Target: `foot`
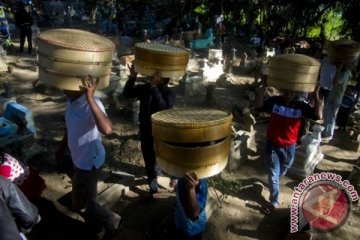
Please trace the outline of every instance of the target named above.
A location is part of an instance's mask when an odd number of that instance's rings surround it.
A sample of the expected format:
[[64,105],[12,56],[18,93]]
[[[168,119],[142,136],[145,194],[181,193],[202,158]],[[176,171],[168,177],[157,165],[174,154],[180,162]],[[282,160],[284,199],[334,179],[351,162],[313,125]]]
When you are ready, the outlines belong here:
[[107,228],[102,228],[100,232],[96,235],[97,240],[111,240],[115,234],[118,229],[122,227],[123,223],[123,221],[122,217],[115,213],[114,214],[114,219],[115,225],[116,227],[111,229]]
[[266,215],[270,215],[275,211],[278,206],[279,205],[274,205],[271,204],[264,206],[261,208],[261,212]]

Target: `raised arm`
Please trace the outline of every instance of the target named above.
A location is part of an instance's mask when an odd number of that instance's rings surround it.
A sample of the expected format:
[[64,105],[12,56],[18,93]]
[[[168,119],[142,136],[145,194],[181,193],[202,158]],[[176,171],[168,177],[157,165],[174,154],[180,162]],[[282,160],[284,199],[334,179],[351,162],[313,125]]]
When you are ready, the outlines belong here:
[[110,119],[108,117],[100,108],[96,102],[95,98],[94,97],[95,90],[99,82],[99,78],[98,77],[95,81],[91,76],[85,76],[83,79],[83,86],[86,91],[86,97],[93,115],[96,125],[98,129],[102,134],[107,135],[111,134],[112,132],[112,123]]
[[125,97],[132,98],[137,98],[138,96],[135,86],[135,82],[137,78],[137,73],[135,72],[134,63],[131,65],[126,66],[128,67],[130,71],[130,75],[129,78],[124,87],[123,94]]
[[199,182],[199,181],[195,173],[191,174],[186,174],[185,178],[185,182],[187,193],[187,200],[188,204],[187,205],[188,207],[187,212],[189,216],[188,217],[193,220],[197,218],[199,215],[201,211],[201,210],[197,202],[196,195],[196,189],[195,189]]

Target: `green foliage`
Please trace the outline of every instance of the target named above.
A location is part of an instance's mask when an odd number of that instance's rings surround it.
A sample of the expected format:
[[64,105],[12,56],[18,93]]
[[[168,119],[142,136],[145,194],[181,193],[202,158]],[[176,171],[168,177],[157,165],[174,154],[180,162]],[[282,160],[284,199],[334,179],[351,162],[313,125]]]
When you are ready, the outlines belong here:
[[310,38],[318,38],[320,35],[321,31],[321,27],[319,26],[313,26],[315,27],[310,27],[307,35]]
[[325,28],[325,35],[327,39],[331,40],[335,40],[340,38],[341,37],[341,33],[344,25],[344,19],[342,18],[342,14],[334,10],[330,10],[329,12],[325,14],[324,18],[326,19]]
[[208,11],[208,8],[203,4],[202,4],[198,6],[194,9],[194,12],[201,15],[205,15]]

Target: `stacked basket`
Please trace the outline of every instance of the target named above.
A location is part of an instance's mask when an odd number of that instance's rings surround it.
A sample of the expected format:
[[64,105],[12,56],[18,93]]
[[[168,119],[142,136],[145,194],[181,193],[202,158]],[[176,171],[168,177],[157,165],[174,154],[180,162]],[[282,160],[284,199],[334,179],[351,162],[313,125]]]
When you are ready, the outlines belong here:
[[154,43],[142,42],[135,45],[135,58],[134,62],[135,66],[135,71],[145,76],[153,76],[156,71],[160,71],[162,77],[167,78],[181,78],[184,74],[189,60],[190,52],[185,49],[177,47],[159,43]]
[[219,110],[209,109],[187,108],[181,108],[179,109],[172,109],[159,112],[152,115],[152,126],[156,156],[159,167],[166,173],[172,176],[182,177],[187,173],[196,172],[199,178],[204,178],[212,176],[222,171],[227,164],[231,141],[230,136],[231,132],[232,118],[231,113]]
[[342,62],[346,68],[350,69],[356,66],[358,63],[359,58],[360,54],[360,44],[352,40],[348,40],[344,39],[342,40],[337,40],[329,43],[328,50],[328,55],[331,63],[336,64]]
[[284,54],[282,55],[277,55],[271,58],[269,64],[268,81],[268,85],[279,89],[286,90],[296,91],[301,92],[313,92],[317,84],[318,77],[320,66],[320,62],[314,58],[301,54]]
[[78,91],[82,85],[79,75],[90,75],[101,80],[97,88],[104,88],[108,86],[110,77],[113,52],[116,46],[108,39],[93,33],[74,29],[53,29],[41,33],[37,38],[38,51],[39,57],[39,79],[40,81],[62,89]]

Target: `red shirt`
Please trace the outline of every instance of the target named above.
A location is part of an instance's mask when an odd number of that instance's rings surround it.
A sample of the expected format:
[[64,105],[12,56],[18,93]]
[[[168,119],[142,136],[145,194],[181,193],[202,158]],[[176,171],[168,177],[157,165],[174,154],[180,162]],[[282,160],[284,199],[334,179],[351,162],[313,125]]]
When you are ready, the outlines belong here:
[[314,108],[313,108],[308,104],[301,101],[295,100],[288,105],[286,103],[282,96],[278,96],[269,98],[265,101],[263,107],[259,108],[259,110],[267,111],[271,112],[270,120],[268,125],[267,138],[271,143],[278,147],[286,147],[296,143],[298,138],[298,134],[300,127],[302,119],[303,118],[317,119]]

